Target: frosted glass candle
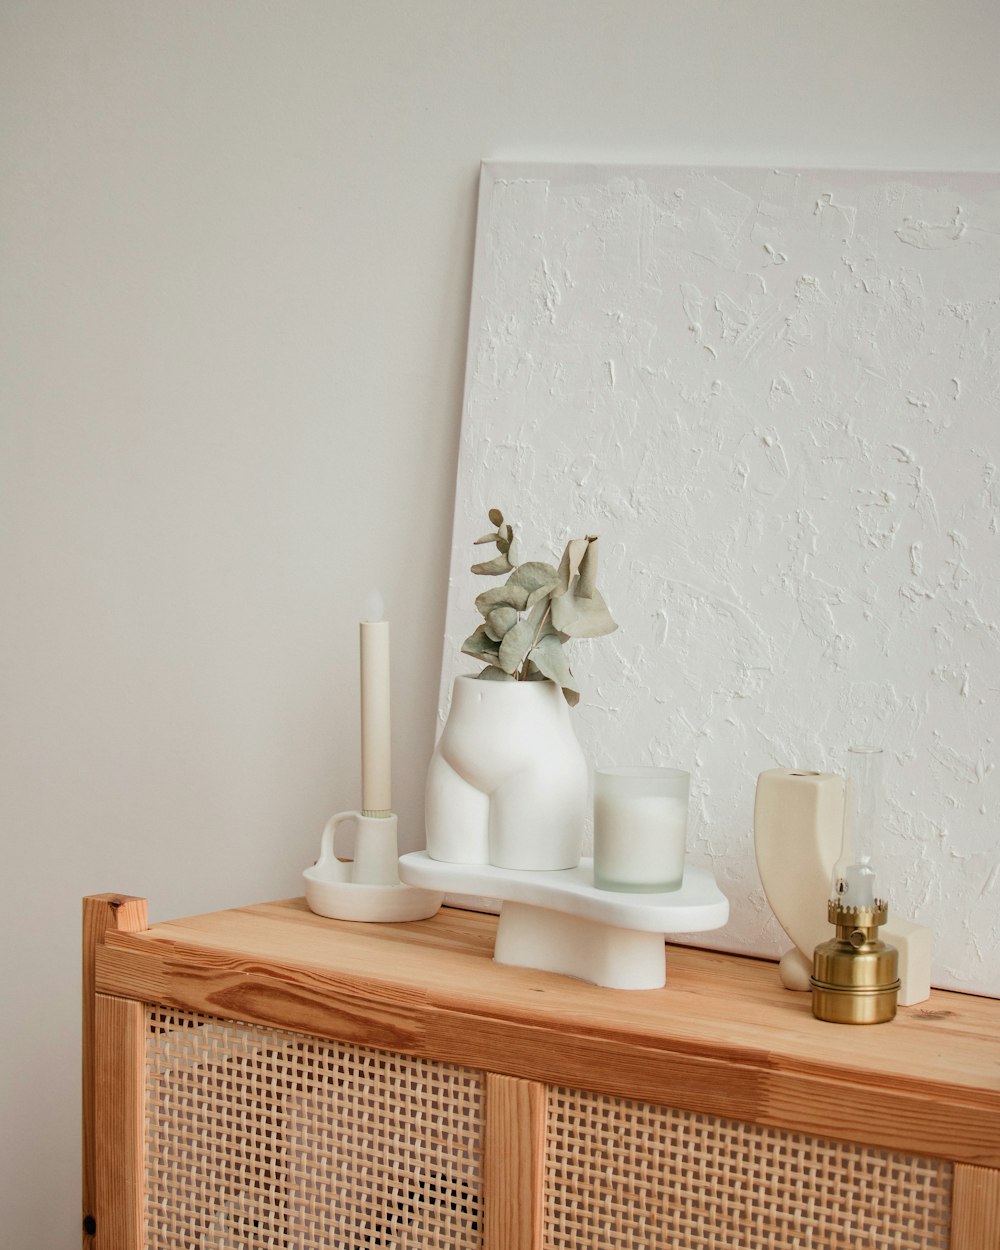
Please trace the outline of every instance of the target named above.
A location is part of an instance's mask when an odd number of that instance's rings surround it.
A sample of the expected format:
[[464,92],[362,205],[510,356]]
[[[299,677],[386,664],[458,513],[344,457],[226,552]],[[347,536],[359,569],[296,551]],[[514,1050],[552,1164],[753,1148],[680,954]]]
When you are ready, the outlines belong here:
[[594,881],[597,888],[621,892],[665,892],[677,889],[683,884],[690,775],[678,769],[658,767],[599,768],[595,773],[594,826]]

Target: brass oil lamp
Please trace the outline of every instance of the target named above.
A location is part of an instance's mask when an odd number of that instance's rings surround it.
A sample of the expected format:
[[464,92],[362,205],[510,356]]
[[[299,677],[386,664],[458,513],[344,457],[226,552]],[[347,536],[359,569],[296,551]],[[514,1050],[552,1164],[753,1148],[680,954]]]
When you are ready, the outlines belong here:
[[877,897],[871,849],[879,834],[882,792],[882,749],[874,747],[851,747],[848,752],[841,854],[833,869],[828,918],[836,928],[836,936],[815,948],[811,981],[813,1014],[821,1020],[846,1024],[873,1024],[891,1021],[895,1016],[899,986],[897,950],[879,939],[877,929],[887,921],[888,907],[885,897]]

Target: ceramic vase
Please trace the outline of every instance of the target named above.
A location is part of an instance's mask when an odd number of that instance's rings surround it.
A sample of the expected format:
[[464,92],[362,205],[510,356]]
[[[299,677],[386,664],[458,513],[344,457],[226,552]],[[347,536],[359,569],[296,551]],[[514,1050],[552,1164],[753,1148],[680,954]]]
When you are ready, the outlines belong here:
[[588,786],[588,769],[561,689],[551,681],[489,682],[465,674],[455,679],[448,718],[429,765],[426,793],[427,851],[432,858],[449,863],[484,863],[507,869],[560,870],[576,867],[580,861]]
[[[754,814],[754,836],[757,865],[765,894],[778,922],[796,945],[782,956],[779,967],[783,984],[790,990],[809,991],[815,947],[832,936],[827,910],[833,868],[841,846],[844,809],[844,778],[840,775],[800,769],[770,769],[758,775]],[[912,1005],[929,998],[932,931],[890,911],[889,921],[879,930],[882,939],[897,949],[901,986],[898,997],[899,1005]]]

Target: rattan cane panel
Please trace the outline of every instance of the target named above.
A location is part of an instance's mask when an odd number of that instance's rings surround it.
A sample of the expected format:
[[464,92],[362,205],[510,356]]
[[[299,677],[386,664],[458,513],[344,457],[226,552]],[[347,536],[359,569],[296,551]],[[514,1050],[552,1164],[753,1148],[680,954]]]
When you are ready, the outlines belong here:
[[322,1250],[380,1247],[384,1250],[461,1250],[480,1247],[480,1133],[482,1121],[482,1077],[479,1072],[413,1057],[192,1014],[150,1008],[147,1012],[146,1231],[148,1250]]
[[547,1250],[578,1250],[592,1246],[607,1250],[779,1250],[945,1250],[949,1239],[952,1167],[947,1163],[570,1089],[552,1088],[548,1098],[545,1179],[544,1244]]

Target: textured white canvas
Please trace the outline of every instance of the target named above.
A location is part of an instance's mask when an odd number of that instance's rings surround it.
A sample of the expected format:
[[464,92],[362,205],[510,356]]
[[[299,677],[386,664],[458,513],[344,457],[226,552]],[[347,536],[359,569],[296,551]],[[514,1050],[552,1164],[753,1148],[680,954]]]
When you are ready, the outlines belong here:
[[877,741],[886,747],[887,799],[879,875],[897,911],[935,930],[934,983],[1000,994],[1000,853],[997,825],[1000,658],[1000,430],[1000,177],[974,174],[487,164],[482,177],[441,699],[443,718],[453,675],[478,668],[459,648],[479,620],[471,601],[489,582],[468,572],[489,506],[499,506],[521,536],[522,557],[557,560],[567,537],[596,532],[602,539],[600,586],[621,628],[609,638],[568,644],[584,697],[573,715],[582,746],[594,764],[665,763],[691,770],[690,854],[711,866],[733,906],[729,926],[698,941],[773,956],[788,946],[764,900],[752,853],[752,808],[757,773],[777,765],[841,771],[848,744]]

